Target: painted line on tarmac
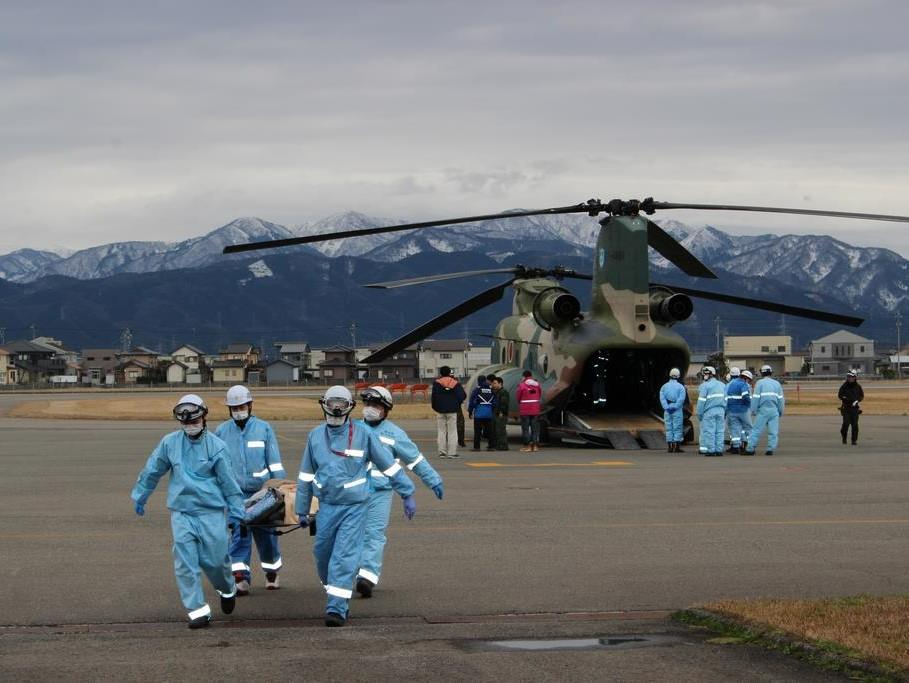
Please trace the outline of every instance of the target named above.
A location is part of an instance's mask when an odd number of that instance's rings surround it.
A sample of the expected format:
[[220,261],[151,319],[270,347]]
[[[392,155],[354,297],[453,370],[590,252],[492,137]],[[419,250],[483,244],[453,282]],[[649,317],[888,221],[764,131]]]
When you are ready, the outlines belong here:
[[[509,613],[466,615],[353,617],[350,621],[351,626],[365,626],[424,625],[428,626],[452,624],[548,623],[614,621],[648,621],[668,619],[677,609],[654,609],[650,610],[621,610],[594,612],[571,612]],[[26,625],[0,625],[0,636],[17,635],[65,635],[113,632],[142,632],[173,628],[186,629],[186,623],[184,619],[150,622],[122,622],[66,623]],[[324,617],[314,617],[259,619],[243,619],[220,617],[214,620],[208,630],[217,629],[312,627],[324,630]]]
[[559,467],[616,467],[633,466],[634,463],[626,461],[594,461],[587,463],[508,463],[486,462],[469,462],[463,463],[469,467],[478,468],[482,469],[487,468],[536,468]]

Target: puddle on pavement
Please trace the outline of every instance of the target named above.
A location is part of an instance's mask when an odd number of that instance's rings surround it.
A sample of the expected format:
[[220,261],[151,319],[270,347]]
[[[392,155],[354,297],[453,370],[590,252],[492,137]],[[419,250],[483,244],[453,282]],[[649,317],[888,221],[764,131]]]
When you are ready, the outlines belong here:
[[461,644],[468,649],[503,651],[533,651],[578,650],[627,649],[655,646],[662,646],[682,642],[681,638],[675,636],[661,635],[631,635],[620,636],[584,638],[497,640],[467,641]]

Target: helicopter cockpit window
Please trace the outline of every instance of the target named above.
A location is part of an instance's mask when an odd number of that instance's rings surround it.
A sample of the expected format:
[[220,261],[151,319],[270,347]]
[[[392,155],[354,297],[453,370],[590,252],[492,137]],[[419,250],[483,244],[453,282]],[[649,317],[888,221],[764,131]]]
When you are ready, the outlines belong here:
[[501,358],[500,362],[505,365],[506,359],[506,350],[504,346],[500,348],[500,358]]

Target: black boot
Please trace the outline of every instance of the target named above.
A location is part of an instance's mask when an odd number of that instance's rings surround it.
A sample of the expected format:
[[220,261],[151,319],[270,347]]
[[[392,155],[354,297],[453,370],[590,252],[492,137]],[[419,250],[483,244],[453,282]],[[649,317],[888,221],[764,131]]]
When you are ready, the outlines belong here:
[[362,577],[358,577],[356,583],[356,590],[363,598],[367,599],[372,597],[373,589],[375,585],[374,583]]
[[327,612],[325,615],[325,625],[329,627],[340,627],[346,625],[346,618],[334,612]]
[[231,614],[234,610],[236,603],[236,593],[229,597],[221,596],[220,601],[220,606],[222,614]]
[[211,615],[206,615],[204,616],[198,617],[189,621],[188,626],[189,629],[196,629],[205,628],[209,626],[211,621]]

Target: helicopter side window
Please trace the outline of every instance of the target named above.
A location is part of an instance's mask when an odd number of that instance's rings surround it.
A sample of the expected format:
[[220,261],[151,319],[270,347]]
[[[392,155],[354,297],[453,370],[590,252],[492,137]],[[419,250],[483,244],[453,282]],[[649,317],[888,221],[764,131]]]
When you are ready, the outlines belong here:
[[545,375],[548,373],[548,354],[543,354],[540,358],[540,362],[542,370],[542,374]]

